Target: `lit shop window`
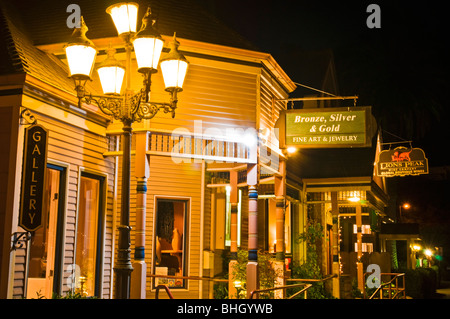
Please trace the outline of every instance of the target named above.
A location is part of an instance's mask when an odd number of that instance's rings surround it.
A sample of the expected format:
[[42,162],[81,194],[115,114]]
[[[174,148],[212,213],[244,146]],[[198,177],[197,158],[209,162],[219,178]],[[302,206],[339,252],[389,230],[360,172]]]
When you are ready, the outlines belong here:
[[[276,219],[276,199],[269,199],[268,208],[268,249],[270,253],[276,253],[277,236],[276,231],[277,222]],[[292,206],[290,202],[287,202],[285,209],[284,218],[285,216],[284,225],[284,237],[285,253],[290,254],[292,245],[292,227],[291,223],[292,219]]]
[[[361,225],[361,233],[364,234],[371,234],[371,229],[370,225]],[[353,224],[353,233],[356,234],[357,234],[357,225],[355,224]]]
[[187,250],[186,246],[187,238],[187,226],[188,200],[178,200],[158,198],[156,202],[156,228],[154,241],[155,243],[154,270],[154,274],[164,276],[155,278],[153,285],[155,287],[161,284],[167,285],[172,288],[186,288],[186,281],[181,278],[171,278],[171,276],[180,277],[185,275]]
[[[227,186],[226,189],[226,225],[225,244],[227,247],[231,246],[231,208],[230,195],[231,187]],[[240,188],[238,191],[237,218],[237,244],[239,248],[241,244],[241,215],[242,191]]]
[[80,180],[80,188],[77,221],[76,244],[75,264],[78,270],[75,274],[76,278],[75,283],[76,291],[87,296],[95,296],[99,295],[101,264],[101,249],[102,219],[103,195],[102,197],[103,178],[94,175],[82,173]]
[[[373,251],[373,243],[362,243],[362,252],[366,253],[366,252],[368,253],[372,253]],[[354,248],[356,253],[358,250],[358,248],[357,243],[354,243]]]
[[48,164],[45,174],[44,199],[42,210],[43,227],[41,227],[32,233],[29,249],[29,256],[27,290],[27,298],[35,298],[39,295],[47,298],[51,298],[53,293],[60,293],[61,281],[61,265],[62,237],[62,223],[64,219],[64,193],[65,169],[63,168]]

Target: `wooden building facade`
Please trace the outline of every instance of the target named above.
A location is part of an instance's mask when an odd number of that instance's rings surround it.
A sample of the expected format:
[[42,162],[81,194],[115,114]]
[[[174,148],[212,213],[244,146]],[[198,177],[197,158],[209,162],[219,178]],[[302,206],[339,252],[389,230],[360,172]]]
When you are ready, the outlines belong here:
[[[322,166],[306,161],[318,155],[302,152],[290,157],[279,148],[275,125],[281,110],[288,108],[285,99],[297,87],[270,54],[261,52],[191,1],[150,1],[158,17],[157,26],[167,44],[175,30],[182,51],[190,63],[183,90],[180,94],[175,117],[162,113],[152,119],[133,124],[131,167],[131,242],[133,265],[131,292],[132,298],[153,298],[156,285],[163,283],[169,285],[175,298],[212,298],[214,290],[211,279],[230,271],[225,261],[239,249],[247,250],[252,256],[258,249],[275,254],[280,268],[285,269],[285,260],[305,261],[306,249],[295,240],[307,225],[308,205],[316,203],[311,194],[319,192],[324,205],[330,205],[329,192],[360,190],[376,195],[370,203],[379,203],[378,212],[384,207],[383,187],[373,182],[373,175],[351,175],[351,183],[341,175],[339,182],[320,178],[334,178],[322,174]],[[82,104],[79,108],[73,83],[69,78],[64,48],[72,32],[66,25],[68,1],[45,1],[37,8],[31,0],[13,4],[2,0],[0,10],[1,35],[0,100],[0,144],[5,155],[1,157],[0,210],[0,298],[36,298],[40,296],[64,295],[71,291],[102,298],[113,298],[114,270],[120,214],[122,150],[120,136],[123,124],[112,120],[93,105]],[[21,197],[25,127],[40,124],[48,130],[48,147],[43,210],[44,226],[32,233],[25,231],[18,225]],[[87,35],[99,49],[97,64],[106,57],[105,51],[110,45],[117,49],[116,59],[125,60],[124,46],[101,2],[78,1],[89,30]],[[159,71],[152,79],[151,100],[162,101],[168,99]],[[98,76],[94,70],[93,81],[86,84],[86,91],[101,95]],[[141,74],[133,71],[130,87],[138,91],[142,82]],[[325,264],[333,260],[329,247],[323,251]],[[375,153],[370,151],[368,157],[358,159],[373,164]],[[149,2],[140,0],[140,19]],[[324,208],[320,213],[326,224],[328,211]],[[320,176],[307,176],[313,166]],[[133,57],[130,68],[136,71],[136,61]],[[23,10],[33,5],[36,11]],[[46,15],[53,19],[38,19]]]
[[[67,2],[45,3],[34,13],[54,14],[55,19],[46,21],[31,17],[22,9],[27,3],[13,5],[2,1],[1,11],[3,58],[1,81],[2,143],[5,147],[2,168],[2,211],[1,298],[33,298],[67,294],[71,290],[102,298],[112,298],[113,274],[121,189],[121,123],[116,123],[100,112],[96,106],[84,104],[78,107],[73,84],[67,76],[67,68],[63,49],[72,31],[65,26]],[[237,165],[258,164],[257,144],[246,145],[243,136],[258,137],[260,129],[273,136],[273,126],[279,112],[286,104],[275,100],[286,97],[296,87],[270,54],[259,52],[234,33],[214,20],[198,7],[184,2],[174,1],[186,10],[164,22],[170,4],[162,3],[155,6],[161,20],[161,30],[166,41],[180,18],[186,22],[186,33],[177,30],[182,50],[190,62],[189,70],[175,118],[163,113],[149,121],[134,124],[132,155],[131,204],[132,248],[136,266],[144,261],[145,292],[149,298],[157,279],[150,274],[203,277],[205,267],[205,256],[217,256],[207,265],[217,264],[220,256],[213,254],[212,239],[220,247],[227,247],[226,238],[218,244],[216,229],[226,224],[225,220],[217,220],[217,210],[221,200],[213,200],[215,194],[226,194],[226,185],[217,186],[214,165],[225,166],[224,172]],[[44,226],[33,232],[27,232],[18,225],[18,213],[21,207],[22,163],[25,128],[36,123],[45,127],[49,134],[43,210]],[[109,17],[97,3],[80,3],[86,23],[92,31],[87,34],[99,49],[99,61],[106,56],[103,50],[111,45],[118,49],[117,59],[123,59],[123,43],[116,37]],[[177,298],[201,298],[209,296],[208,285],[196,280],[168,280]],[[153,79],[151,100],[165,100],[162,78],[159,73]],[[247,209],[246,204],[247,192],[244,188],[241,194],[242,225],[245,229]],[[89,92],[100,93],[98,77],[93,71],[93,81],[86,85]],[[132,87],[138,89],[143,78],[136,72],[132,77]],[[273,156],[275,165],[267,175],[278,173],[278,156]],[[146,182],[146,194],[136,190]],[[245,248],[245,230],[241,236]],[[270,144],[275,140],[265,136]],[[273,149],[270,145],[264,151]]]

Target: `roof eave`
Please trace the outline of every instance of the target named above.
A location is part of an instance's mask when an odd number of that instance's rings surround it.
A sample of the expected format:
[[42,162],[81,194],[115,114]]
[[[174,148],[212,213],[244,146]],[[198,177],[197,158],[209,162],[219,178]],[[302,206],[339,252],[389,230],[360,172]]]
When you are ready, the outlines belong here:
[[[211,55],[218,57],[239,60],[246,62],[260,63],[264,65],[283,86],[285,90],[289,93],[293,92],[297,87],[273,57],[271,54],[250,50],[216,44],[208,43],[182,38],[176,38],[181,44],[181,51]],[[120,47],[124,45],[123,40],[118,37],[109,37],[105,38],[92,39],[92,40],[96,47],[100,49],[109,47],[110,45],[113,47]],[[53,44],[38,45],[37,48],[43,51],[55,54],[56,56],[65,55],[64,49],[65,43],[55,43]],[[163,40],[166,42],[170,42],[172,37],[163,35]]]

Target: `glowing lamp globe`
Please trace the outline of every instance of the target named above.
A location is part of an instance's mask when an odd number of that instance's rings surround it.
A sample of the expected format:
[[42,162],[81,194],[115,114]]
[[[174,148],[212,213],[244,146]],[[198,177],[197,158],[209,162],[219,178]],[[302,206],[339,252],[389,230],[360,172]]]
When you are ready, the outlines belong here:
[[129,3],[123,2],[109,6],[106,11],[111,17],[117,30],[119,36],[121,35],[128,34],[136,32],[137,18],[139,4],[132,2]]
[[165,58],[161,60],[161,70],[162,72],[166,90],[170,92],[174,91],[181,92],[182,90],[188,67],[188,62],[184,56],[178,51],[179,43],[176,39],[175,34],[173,40],[170,46],[170,50],[168,54]]
[[85,80],[90,79],[94,63],[97,53],[97,51],[93,43],[85,35],[88,29],[82,16],[80,22],[81,23],[80,28],[75,28],[70,41],[65,48],[65,50],[69,68],[69,76],[75,80]]
[[108,57],[101,63],[97,69],[104,94],[109,94],[118,95],[120,94],[123,81],[125,73],[125,68],[120,62],[115,59],[114,55],[116,51],[114,48],[110,48],[107,53]]
[[155,22],[152,16],[150,7],[148,7],[147,11],[142,20],[141,30],[136,34],[132,41],[134,48],[139,72],[144,73],[152,73],[157,72],[157,69],[160,58],[164,43],[161,36],[153,26],[154,22]]

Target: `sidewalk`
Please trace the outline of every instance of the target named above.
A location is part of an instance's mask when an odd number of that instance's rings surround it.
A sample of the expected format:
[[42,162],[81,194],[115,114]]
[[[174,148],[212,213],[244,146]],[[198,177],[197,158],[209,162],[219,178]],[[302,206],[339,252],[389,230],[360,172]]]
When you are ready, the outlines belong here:
[[438,289],[436,289],[436,298],[439,299],[450,299],[450,281],[442,281],[441,283],[441,287]]

